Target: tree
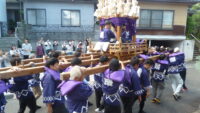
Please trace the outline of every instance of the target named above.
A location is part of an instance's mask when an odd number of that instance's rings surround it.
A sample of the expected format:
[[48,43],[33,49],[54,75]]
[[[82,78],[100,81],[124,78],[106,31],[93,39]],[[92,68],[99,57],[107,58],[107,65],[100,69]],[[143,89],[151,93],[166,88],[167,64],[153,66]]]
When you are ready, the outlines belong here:
[[200,3],[196,3],[198,4],[193,5],[191,9],[191,13],[192,12],[194,13],[190,16],[188,16],[187,27],[186,33],[187,37],[190,37],[190,34],[192,34],[196,36],[196,37],[200,39]]

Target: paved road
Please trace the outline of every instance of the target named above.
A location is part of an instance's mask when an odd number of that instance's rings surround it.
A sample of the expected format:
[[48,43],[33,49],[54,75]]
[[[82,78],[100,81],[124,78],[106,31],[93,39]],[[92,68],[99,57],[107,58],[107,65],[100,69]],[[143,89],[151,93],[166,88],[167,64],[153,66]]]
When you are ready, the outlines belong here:
[[[186,92],[182,93],[182,100],[178,101],[179,102],[173,100],[172,94],[172,90],[170,85],[170,81],[168,79],[166,86],[167,86],[164,93],[163,97],[161,101],[161,104],[157,105],[158,104],[152,104],[150,101],[151,98],[148,99],[145,107],[145,111],[148,113],[200,113],[200,62],[189,62],[191,63],[187,64],[188,69],[187,76],[187,83],[189,90]],[[6,113],[17,113],[18,108],[18,104],[17,100],[13,99],[9,99],[6,108]],[[37,113],[46,113],[45,110],[45,106],[46,105],[42,104],[42,98],[41,98],[38,103],[38,104],[42,106],[42,109],[38,110]],[[138,103],[136,103],[133,108],[134,113],[137,113],[138,109]],[[94,113],[95,106],[91,107],[90,106],[89,113]],[[94,98],[94,96],[93,95],[90,99],[91,102],[95,103]],[[26,113],[28,113],[28,109],[27,108]]]

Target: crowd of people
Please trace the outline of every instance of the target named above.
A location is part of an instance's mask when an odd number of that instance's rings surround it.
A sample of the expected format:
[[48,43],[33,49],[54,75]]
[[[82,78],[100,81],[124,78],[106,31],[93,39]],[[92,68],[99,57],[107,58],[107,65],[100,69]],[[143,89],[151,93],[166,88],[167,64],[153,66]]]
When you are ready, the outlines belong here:
[[[140,102],[138,113],[145,113],[144,109],[146,99],[152,94],[152,102],[157,104],[162,103],[162,97],[165,87],[166,78],[170,78],[173,92],[173,98],[177,101],[181,99],[180,92],[188,89],[185,84],[186,74],[186,69],[184,65],[184,53],[180,53],[179,48],[174,49],[161,47],[152,47],[147,51],[145,51],[141,54],[130,59],[131,61],[128,65],[124,65],[124,63],[116,58],[110,60],[108,56],[101,56],[97,65],[90,64],[92,65],[85,67],[81,66],[82,62],[80,58],[81,53],[78,49],[75,53],[70,66],[63,70],[59,68],[59,63],[67,63],[66,59],[59,60],[58,58],[62,52],[50,52],[50,59],[46,61],[44,58],[45,66],[44,76],[41,80],[40,74],[29,75],[22,77],[18,77],[0,80],[0,113],[4,113],[6,102],[4,95],[4,92],[9,91],[16,94],[16,96],[19,101],[19,108],[18,113],[24,113],[27,106],[30,110],[30,113],[36,113],[36,110],[41,108],[36,102],[43,94],[43,101],[46,105],[47,113],[88,113],[89,102],[87,101],[94,91],[95,92],[96,102],[96,107],[95,112],[114,113],[132,113],[133,104],[138,100]],[[18,56],[15,52],[10,60],[5,56],[9,53],[3,55],[1,50],[0,52],[0,59],[1,67],[5,66],[2,59],[5,61],[9,62],[12,67],[9,71],[18,71],[22,70],[16,66],[22,65],[21,60],[23,58],[26,59],[28,54],[31,52],[31,47],[26,40],[22,47],[26,51],[23,57]],[[106,64],[110,65],[105,72],[99,73],[94,75],[95,84],[92,85],[88,83],[88,75],[84,75],[84,69],[104,65]],[[66,72],[70,72],[70,75],[67,80],[63,81],[59,77]],[[159,55],[159,58],[155,61],[147,58],[155,55]],[[35,58],[37,55],[31,55],[27,58]],[[32,62],[26,65],[34,66],[36,65]],[[141,62],[140,58],[144,59]]]
[[[63,43],[59,43],[59,42],[55,40],[53,41],[48,40],[44,41],[42,37],[40,40],[36,42],[36,47],[34,50],[33,47],[29,41],[30,40],[25,39],[24,42],[20,48],[15,45],[12,45],[9,51],[4,52],[1,50],[0,50],[2,55],[0,56],[5,56],[7,58],[12,58],[12,56],[16,56],[17,55],[21,57],[23,59],[27,59],[33,54],[35,54],[37,58],[42,58],[44,56],[48,56],[53,52],[58,51],[62,52],[62,53],[67,55],[71,55],[75,53],[75,51],[82,51],[80,52],[85,53],[87,52],[87,48],[89,45],[89,39],[87,39],[83,41],[73,41],[75,40],[64,41]],[[6,64],[4,65],[7,65],[2,67],[7,67],[10,63],[5,60]]]
[[[0,113],[4,113],[5,109],[6,101],[4,93],[8,91],[16,94],[16,97],[19,101],[19,108],[18,113],[24,113],[26,107],[29,107],[31,113],[36,113],[36,111],[42,107],[37,104],[37,100],[43,95],[43,102],[46,106],[47,113],[88,113],[88,107],[93,104],[88,101],[93,92],[95,93],[96,107],[95,112],[104,113],[133,113],[133,105],[138,100],[140,104],[138,113],[145,113],[144,108],[146,99],[152,95],[152,99],[151,102],[157,104],[162,103],[162,95],[165,90],[166,77],[170,79],[173,92],[172,97],[177,101],[181,99],[180,92],[188,89],[185,84],[186,76],[186,69],[184,65],[184,60],[185,58],[184,53],[180,52],[179,48],[165,48],[164,46],[158,47],[150,47],[148,50],[137,56],[131,57],[129,65],[124,65],[124,63],[116,58],[110,60],[108,56],[101,56],[97,65],[92,64],[85,67],[81,66],[82,62],[80,58],[81,54],[86,52],[89,45],[89,41],[81,42],[76,43],[76,42],[72,40],[61,44],[57,41],[52,42],[49,40],[45,41],[41,38],[37,43],[36,52],[34,55],[32,52],[32,47],[28,40],[25,40],[20,49],[15,46],[13,46],[9,52],[0,51],[0,68],[11,66],[11,68],[7,71],[15,71],[17,72],[21,70],[18,66],[24,64],[20,63],[22,59],[44,58],[45,68],[44,76],[40,78],[40,74],[36,74],[0,80]],[[100,34],[100,42],[116,42],[115,35],[111,29],[111,23],[106,20],[105,25]],[[94,84],[90,84],[89,75],[84,75],[85,69],[100,66],[108,64],[110,66],[103,72],[94,74]],[[59,64],[65,63],[69,62],[65,58],[59,59],[60,54],[65,55],[74,55],[74,57],[71,61],[71,65],[65,69],[60,69]],[[132,42],[132,37],[125,27],[122,34],[122,43],[128,43]],[[67,80],[62,81],[60,77],[67,72],[71,73]],[[149,58],[156,55],[159,55],[158,59],[154,61]],[[35,63],[31,62],[27,65],[34,67]],[[44,55],[48,55],[50,59],[46,61]],[[94,58],[91,54],[91,60]]]

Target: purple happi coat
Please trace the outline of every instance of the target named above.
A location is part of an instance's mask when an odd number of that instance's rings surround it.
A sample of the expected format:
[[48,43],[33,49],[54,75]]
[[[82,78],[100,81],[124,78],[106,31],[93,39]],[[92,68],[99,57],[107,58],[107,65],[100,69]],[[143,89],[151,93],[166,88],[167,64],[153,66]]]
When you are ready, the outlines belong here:
[[140,81],[136,71],[135,71],[131,65],[127,65],[125,69],[125,76],[123,82],[124,83],[120,86],[119,91],[120,96],[133,97],[135,95],[139,96],[140,95],[144,92],[143,91],[140,85]]
[[90,87],[85,83],[81,81],[78,81],[71,80],[67,81],[63,84],[62,84],[58,86],[62,88],[61,89],[62,95],[65,95],[66,96],[66,100],[67,106],[69,113],[87,113],[88,111],[88,99],[90,95],[91,97],[92,92],[92,88]]
[[8,84],[7,86],[6,83],[4,81],[0,80],[0,113],[4,113],[5,106],[6,104],[6,100],[4,94],[4,92],[8,90],[9,88]]
[[169,64],[168,73],[171,74],[175,74],[180,72],[180,68],[184,63],[184,53],[178,52],[179,53],[174,53],[169,55],[168,58]]
[[114,72],[109,69],[107,69],[104,73],[103,81],[102,85],[102,89],[104,94],[103,99],[106,104],[109,104],[115,106],[120,106],[122,105],[120,97],[118,93],[118,91],[120,84],[122,84],[124,79],[125,73],[125,71],[123,70],[114,71]]
[[157,60],[155,63],[155,64],[152,69],[153,73],[153,75],[152,79],[156,80],[154,81],[163,82],[165,78],[165,77],[167,74],[168,67],[169,63],[167,60]]
[[61,94],[60,89],[59,90],[58,86],[61,82],[60,77],[60,73],[57,71],[50,69],[46,67],[45,68],[45,74],[43,80],[42,78],[43,94],[43,102],[45,103],[49,103],[60,104],[64,103],[64,98]]

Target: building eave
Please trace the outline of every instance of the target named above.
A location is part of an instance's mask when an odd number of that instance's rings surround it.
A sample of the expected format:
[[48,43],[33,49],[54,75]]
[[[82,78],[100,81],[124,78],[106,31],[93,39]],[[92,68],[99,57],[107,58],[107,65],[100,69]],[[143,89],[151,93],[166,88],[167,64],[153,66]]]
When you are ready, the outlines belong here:
[[137,0],[140,2],[154,2],[154,3],[156,2],[159,3],[157,2],[162,3],[179,3],[190,4],[194,4],[200,2],[200,0]]
[[136,35],[137,38],[141,39],[154,40],[185,40],[186,38],[186,36],[184,35]]
[[[88,3],[92,4],[97,3],[97,0],[42,0],[44,2],[60,2],[73,3]],[[30,1],[31,2],[37,1],[41,2],[41,0],[23,0],[21,1],[28,2]]]

